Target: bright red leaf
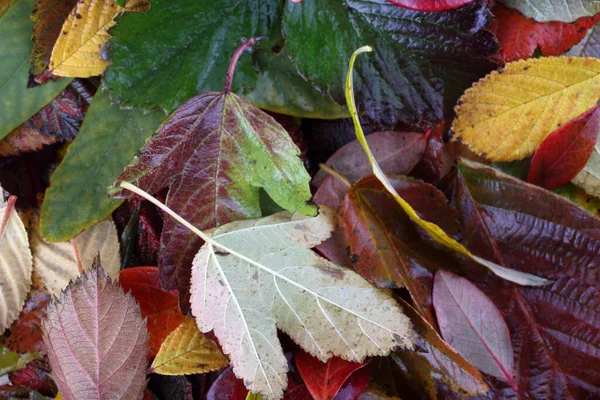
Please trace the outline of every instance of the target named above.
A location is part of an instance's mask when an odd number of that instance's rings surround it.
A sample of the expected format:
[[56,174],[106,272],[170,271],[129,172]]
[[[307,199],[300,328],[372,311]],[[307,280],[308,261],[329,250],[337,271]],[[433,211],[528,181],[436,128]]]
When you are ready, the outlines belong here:
[[352,373],[362,367],[363,364],[347,361],[335,356],[330,359],[324,364],[316,358],[302,351],[295,356],[296,365],[309,391],[315,400],[330,400],[334,398],[344,383]]
[[472,2],[475,0],[386,0],[389,2],[398,6],[409,9],[413,10],[434,12],[447,10],[457,8]]
[[183,321],[184,317],[179,308],[178,296],[178,292],[173,290],[167,291],[161,289],[160,282],[160,277],[158,267],[135,267],[122,270],[119,277],[119,283],[125,292],[131,291],[132,294],[139,303],[143,317],[147,318],[147,326],[150,337],[149,344],[149,358],[154,357],[158,351],[165,338]]
[[334,400],[354,400],[358,399],[361,394],[365,391],[371,377],[371,369],[370,364],[366,364],[366,365],[352,373],[335,396]]
[[575,23],[554,22],[542,23],[526,17],[516,10],[508,8],[498,2],[492,10],[496,18],[488,29],[495,33],[500,45],[500,50],[492,59],[501,64],[517,60],[530,58],[539,46],[543,56],[557,56],[563,54],[585,37],[587,30],[600,20],[600,16],[579,18]]
[[466,279],[439,269],[434,277],[433,302],[442,335],[446,342],[481,371],[508,382],[516,390],[513,374],[513,352],[508,328],[500,312],[488,297],[473,284]]
[[527,178],[528,182],[551,189],[571,181],[585,166],[593,151],[596,144],[600,122],[600,107],[596,106],[577,117],[548,136],[540,145],[533,157]]

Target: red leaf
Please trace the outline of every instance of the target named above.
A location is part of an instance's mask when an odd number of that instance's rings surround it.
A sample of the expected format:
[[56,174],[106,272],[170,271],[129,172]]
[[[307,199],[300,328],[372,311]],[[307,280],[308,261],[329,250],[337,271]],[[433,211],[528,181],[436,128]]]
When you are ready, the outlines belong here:
[[582,114],[549,135],[541,144],[533,156],[527,178],[528,182],[551,189],[571,181],[585,166],[593,151],[596,144],[600,122],[600,107],[596,106]]
[[43,324],[43,334],[54,379],[64,400],[84,398],[89,399],[112,398],[133,399],[142,397],[146,382],[147,338],[146,324],[142,317],[138,306],[131,294],[125,294],[121,288],[113,283],[96,260],[94,267],[68,286],[58,299],[54,299],[48,306],[48,315]]
[[352,373],[343,385],[334,399],[337,400],[354,400],[358,399],[361,394],[365,391],[371,377],[371,369],[370,364],[366,364],[366,365]]
[[452,159],[446,160],[444,154],[445,148],[443,138],[443,124],[438,124],[433,130],[426,133],[424,137],[426,140],[426,147],[422,157],[410,173],[410,175],[419,179],[429,182],[436,182],[448,171],[453,162]]
[[142,316],[147,318],[147,326],[150,337],[149,344],[149,352],[148,357],[151,358],[155,356],[165,338],[183,321],[184,317],[180,310],[178,300],[178,291],[166,291],[161,288],[158,267],[137,267],[126,269],[120,272],[119,283],[125,292],[131,292],[140,305]]
[[386,0],[389,2],[398,6],[412,10],[434,12],[447,10],[457,8],[472,2],[475,0]]
[[242,380],[236,377],[231,366],[223,371],[212,385],[207,395],[207,400],[245,400],[248,392]]
[[25,305],[18,318],[10,328],[10,333],[5,342],[6,347],[13,351],[20,353],[41,351],[45,352],[45,348],[42,337],[41,322],[46,315],[46,309],[51,297],[45,290],[38,288],[30,292],[26,301]]
[[50,375],[50,367],[45,361],[39,360],[35,360],[30,362],[23,368],[9,374],[9,378],[12,385],[8,385],[0,386],[0,399],[4,394],[4,390],[13,391],[12,395],[15,396],[22,393],[26,395],[31,391],[35,391],[45,396],[50,396],[54,397],[56,393],[56,387]]
[[302,351],[295,356],[296,365],[309,391],[315,400],[330,400],[334,398],[344,383],[352,373],[363,366],[363,364],[346,361],[338,357],[334,356],[325,363],[323,363],[316,358]]
[[513,351],[507,326],[500,312],[488,297],[468,280],[443,270],[438,270],[434,279],[433,302],[441,332],[444,340],[481,371],[508,382],[516,390],[513,374]]
[[585,37],[587,30],[600,20],[600,16],[581,18],[572,23],[556,22],[540,23],[531,18],[527,18],[515,9],[508,8],[501,4],[497,3],[492,11],[496,18],[488,29],[496,34],[500,45],[500,50],[492,59],[502,65],[508,62],[530,58],[539,46],[543,56],[557,56],[563,54]]

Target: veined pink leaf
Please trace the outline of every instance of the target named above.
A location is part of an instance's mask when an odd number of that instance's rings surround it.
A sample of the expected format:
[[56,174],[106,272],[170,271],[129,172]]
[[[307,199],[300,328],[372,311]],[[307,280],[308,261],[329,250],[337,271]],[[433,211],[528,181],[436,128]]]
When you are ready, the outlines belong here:
[[507,382],[516,390],[516,386],[513,377],[513,351],[508,328],[499,310],[486,295],[468,280],[443,270],[438,270],[434,278],[433,295],[433,302],[442,336],[454,349],[481,371]]
[[131,294],[127,294],[104,273],[99,261],[94,261],[94,267],[68,286],[58,299],[54,299],[48,306],[48,315],[43,324],[43,335],[52,369],[52,375],[58,387],[63,399],[141,399],[145,386],[146,362],[148,334],[146,328],[146,321],[142,319],[140,308]]

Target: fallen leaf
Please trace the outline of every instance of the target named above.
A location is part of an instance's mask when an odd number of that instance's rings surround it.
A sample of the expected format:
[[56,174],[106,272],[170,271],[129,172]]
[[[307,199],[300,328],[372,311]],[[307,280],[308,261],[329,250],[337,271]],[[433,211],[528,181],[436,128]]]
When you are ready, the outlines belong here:
[[[420,160],[427,144],[427,137],[423,134],[411,132],[399,132],[388,131],[384,132],[375,132],[365,137],[382,170],[387,174],[407,175]],[[371,174],[372,170],[367,156],[358,141],[355,140],[343,146],[330,157],[325,164],[346,178],[350,183],[354,183],[360,179]],[[322,168],[315,175],[311,183],[316,187],[320,186],[328,174]]]
[[[371,176],[361,180],[352,186],[341,205],[338,214],[339,224],[342,231],[345,245],[354,269],[362,276],[379,287],[406,287],[410,294],[416,307],[429,322],[435,325],[431,296],[433,281],[433,273],[444,264],[448,254],[432,245],[431,241],[420,231],[378,180]],[[404,199],[412,205],[422,218],[436,224],[450,234],[457,234],[456,210],[449,206],[444,195],[432,185],[410,178],[398,176],[389,179],[392,185]]]
[[7,201],[0,209],[0,326],[0,334],[4,332],[17,318],[24,304],[31,285],[32,263],[32,257],[26,230],[20,218],[15,209],[16,197],[12,196]]
[[464,6],[465,5],[474,1],[474,0],[404,0],[387,0],[391,3],[401,7],[413,10],[421,11],[436,12],[443,11]]
[[211,387],[207,395],[207,400],[245,400],[249,390],[244,386],[244,382],[235,375],[231,366],[222,372],[211,386]]
[[173,376],[152,374],[148,386],[154,396],[155,399],[184,400],[194,400],[192,393],[192,384],[183,376]]
[[154,372],[164,375],[183,375],[204,373],[220,369],[227,367],[228,362],[214,342],[206,338],[198,329],[198,327],[193,318],[185,317],[180,324],[165,340],[162,344],[159,351],[154,360],[151,367]]
[[116,229],[111,219],[104,220],[84,231],[74,238],[67,242],[49,243],[42,238],[39,233],[37,218],[35,218],[30,235],[31,245],[33,256],[33,270],[38,274],[46,289],[51,294],[58,297],[65,288],[80,275],[81,271],[87,271],[91,266],[95,257],[98,253],[106,267],[105,271],[116,281],[119,275],[120,267],[119,242]]
[[597,316],[599,293],[596,265],[600,263],[596,249],[599,245],[600,220],[572,203],[550,192],[508,176],[488,167],[462,161],[447,194],[458,209],[462,232],[469,233],[463,236],[465,244],[487,258],[526,272],[532,272],[556,281],[551,285],[534,288],[508,284],[478,270],[471,263],[464,264],[461,273],[485,292],[500,310],[508,325],[515,357],[515,380],[519,390],[515,393],[501,382],[495,384],[497,392],[501,390],[506,396],[529,397],[533,399],[562,398],[592,398],[600,396],[600,352],[593,350],[600,347],[600,320]]
[[591,58],[562,57],[556,58],[542,58],[508,63],[502,72],[494,71],[465,92],[456,109],[457,117],[452,124],[453,140],[461,139],[470,149],[492,161],[507,161],[518,160],[532,155],[546,137],[560,127],[596,105],[600,97],[600,60]]
[[366,364],[364,367],[360,368],[351,374],[342,386],[337,394],[334,398],[334,400],[357,400],[366,389],[371,377],[371,369],[370,364]]
[[[410,172],[410,176],[429,182],[436,182],[440,179],[448,172],[453,161],[452,159],[446,159],[445,152],[445,145],[443,136],[444,132],[444,124],[440,123],[426,133],[424,138],[426,145],[423,155],[419,161]],[[380,158],[376,157],[377,161]],[[388,173],[385,169],[384,172]]]
[[0,0],[0,18],[14,3],[18,0]]
[[494,65],[486,58],[497,50],[496,38],[484,28],[493,20],[490,8],[482,1],[475,1],[461,8],[437,13],[408,10],[394,5],[384,0],[349,0],[343,3],[336,0],[312,0],[296,4],[287,0],[283,17],[282,30],[285,37],[285,49],[300,73],[321,91],[328,94],[341,105],[345,103],[343,77],[347,69],[347,61],[355,49],[367,43],[374,47],[374,56],[370,63],[360,61],[357,66],[357,88],[360,109],[371,120],[390,127],[398,121],[410,124],[439,122],[443,117],[444,103],[453,105],[462,92],[474,81],[493,69]]
[[133,296],[124,293],[103,271],[97,258],[94,267],[79,278],[48,305],[48,315],[43,324],[43,333],[54,380],[63,399],[100,398],[141,399],[146,383],[146,371],[147,335],[145,323]]
[[110,62],[101,57],[102,48],[111,36],[107,31],[116,24],[116,17],[125,12],[146,12],[150,10],[150,3],[145,0],[127,0],[124,7],[119,6],[114,0],[83,0],[77,2],[75,7],[64,22],[57,40],[53,48],[48,69],[51,74],[57,76],[79,77],[83,78],[101,75]]
[[551,134],[542,142],[532,158],[527,180],[529,182],[549,189],[553,189],[574,179],[586,165],[595,148],[600,126],[600,106],[595,106],[566,124]]
[[69,147],[63,160],[52,175],[49,188],[46,192],[41,209],[40,233],[44,239],[53,242],[66,241],[98,222],[108,217],[123,201],[108,197],[106,188],[111,185],[142,146],[147,138],[151,136],[166,117],[162,112],[143,113],[135,109],[123,109],[117,104],[112,104],[107,91],[96,93],[77,137]]
[[332,357],[325,363],[305,352],[299,352],[295,357],[296,366],[303,380],[314,399],[319,400],[332,400],[337,394],[343,385],[353,372],[363,367],[363,364],[347,361],[337,357]]
[[[315,214],[315,207],[307,203],[310,198],[309,176],[298,156],[300,152],[286,131],[270,116],[231,92],[228,87],[222,92],[203,93],[188,100],[164,123],[134,160],[119,177],[117,181],[130,181],[152,194],[169,187],[166,204],[199,229],[212,228],[235,220],[261,217],[259,189],[264,189],[277,204],[287,210]],[[182,297],[189,292],[190,264],[202,241],[186,228],[169,219],[165,222],[162,233],[159,263],[162,286],[166,289],[178,289]],[[239,49],[234,57],[238,57],[243,49],[252,45],[250,40]],[[233,76],[233,68],[228,76]]]
[[558,56],[562,55],[583,39],[588,29],[598,22],[599,17],[583,17],[573,23],[555,22],[540,23],[531,18],[526,17],[518,11],[497,3],[492,10],[496,18],[488,29],[495,33],[500,45],[500,51],[491,58],[501,64],[518,60],[531,58],[538,48],[543,56]]
[[571,183],[557,187],[551,191],[555,193],[579,206],[579,207],[600,218],[600,198],[592,196],[579,187]]
[[409,217],[413,222],[426,231],[429,236],[439,244],[461,255],[469,258],[492,271],[497,275],[507,280],[518,283],[522,285],[531,285],[536,286],[549,284],[549,280],[530,274],[521,272],[498,265],[473,254],[468,249],[455,239],[451,237],[437,225],[421,218],[408,202],[399,195],[385,174],[379,166],[370,149],[361,126],[354,98],[353,69],[356,58],[359,54],[372,51],[371,46],[363,46],[355,51],[350,59],[346,81],[346,97],[349,110],[354,124],[355,132],[357,139],[361,144],[368,157],[374,175],[394,198],[396,202]]
[[38,353],[25,353],[21,354],[11,351],[3,345],[0,344],[0,376],[24,368],[29,361],[35,360],[41,358],[41,355]]
[[26,398],[32,400],[38,400],[38,398],[30,396],[33,390],[40,395],[47,396],[52,396],[56,391],[56,387],[50,375],[51,373],[49,364],[42,360],[34,360],[28,362],[24,367],[13,372],[8,375],[11,385],[0,386],[0,397],[11,399]]
[[149,335],[149,350],[148,357],[151,358],[157,354],[163,342],[185,319],[179,307],[179,296],[177,291],[167,291],[162,289],[160,285],[159,271],[157,267],[135,267],[122,270],[119,276],[119,283],[125,292],[130,292],[139,304],[143,318],[146,318]]
[[33,43],[30,60],[30,70],[33,76],[37,76],[43,73],[49,65],[52,50],[61,32],[61,29],[70,12],[77,5],[77,0],[37,0],[31,17],[34,24],[32,37]]
[[566,22],[573,22],[582,17],[594,16],[600,12],[600,3],[588,0],[565,0],[560,2],[556,2],[552,0],[498,0],[508,7],[516,9],[526,16],[541,22],[559,21]]
[[50,82],[42,87],[27,88],[29,76],[29,59],[32,47],[31,35],[33,28],[33,24],[30,19],[30,15],[33,9],[35,0],[17,0],[0,19],[0,54],[2,54],[2,67],[0,71],[0,119],[3,123],[0,127],[0,140],[31,117],[60,93],[69,83],[70,79],[64,79],[54,82]]
[[585,37],[566,54],[570,56],[585,57],[591,57],[600,58],[600,22],[595,25],[589,29]]
[[433,290],[433,302],[438,322],[442,336],[446,342],[481,371],[507,382],[516,390],[513,374],[513,352],[508,328],[500,312],[492,302],[484,293],[466,279],[446,271],[438,270],[435,275]]

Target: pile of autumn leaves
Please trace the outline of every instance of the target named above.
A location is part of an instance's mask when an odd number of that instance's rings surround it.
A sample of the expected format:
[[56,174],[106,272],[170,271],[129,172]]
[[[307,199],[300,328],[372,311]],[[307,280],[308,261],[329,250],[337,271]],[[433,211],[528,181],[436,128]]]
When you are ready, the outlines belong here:
[[[561,309],[551,298],[559,295],[575,303],[582,294],[596,289],[589,270],[595,261],[597,219],[561,198],[482,165],[464,161],[436,186],[408,177],[441,133],[376,132],[365,139],[357,125],[357,141],[340,148],[311,182],[318,188],[310,203],[309,176],[298,157],[299,150],[278,122],[242,97],[230,92],[230,78],[223,93],[201,93],[180,105],[117,180],[131,182],[152,194],[170,187],[165,206],[132,185],[124,187],[150,199],[166,213],[161,246],[180,253],[182,238],[190,238],[192,252],[203,242],[191,266],[172,265],[176,279],[191,282],[189,301],[194,319],[180,312],[177,292],[162,289],[156,267],[121,268],[117,230],[109,217],[66,242],[50,243],[40,237],[36,212],[19,217],[11,196],[1,210],[0,273],[1,283],[0,331],[11,330],[4,343],[19,351],[9,354],[16,360],[3,374],[39,357],[42,349],[17,336],[28,319],[18,316],[30,294],[33,270],[38,290],[52,294],[43,324],[43,340],[55,382],[63,398],[140,398],[145,389],[147,372],[169,375],[204,373],[224,368],[228,364],[249,390],[267,399],[283,398],[291,372],[277,330],[283,331],[306,352],[295,356],[304,384],[303,395],[331,399],[368,357],[389,355],[406,369],[393,376],[411,379],[432,397],[437,376],[451,391],[482,395],[489,392],[489,384],[525,395],[538,389],[526,384],[525,371],[515,371],[515,357],[523,357],[527,347],[514,328],[524,318],[503,303],[535,306],[539,296],[565,315],[557,319],[577,318],[577,324],[594,325],[594,317],[575,317],[574,304]],[[453,141],[459,140],[488,163],[521,162],[529,182],[550,189],[572,182],[591,195],[600,195],[600,153],[595,146],[599,129],[600,59],[559,56],[511,62],[477,82],[461,96],[451,128]],[[118,14],[148,10],[146,1],[121,4],[108,0],[79,3],[64,23],[47,65],[37,71],[38,82],[53,76],[83,77],[101,75],[108,63],[99,53]],[[549,279],[551,284],[537,288],[520,287],[492,276],[470,251],[497,265],[510,280],[512,268]],[[307,353],[344,372],[328,387],[322,388],[308,369]],[[286,211],[261,218],[260,189]],[[87,36],[81,15],[103,28],[84,46],[71,38]],[[374,286],[407,289],[413,304]],[[558,379],[565,392],[585,393],[578,385],[571,386]],[[367,393],[385,396],[374,377]],[[585,299],[586,312],[594,313],[594,299]],[[234,58],[255,43],[250,39],[235,53]],[[583,44],[571,51],[584,55],[590,48]],[[220,347],[202,335],[212,330]],[[380,363],[371,362],[373,376],[381,372]],[[560,366],[568,371],[572,361],[560,359]],[[542,309],[535,323],[546,327]],[[592,386],[600,381],[594,376],[584,376]],[[526,203],[532,199],[541,202],[536,210]],[[213,179],[224,170],[227,180]],[[159,313],[155,310],[158,299],[164,300]],[[118,185],[110,190],[127,196]],[[196,227],[218,227],[204,232]],[[462,242],[455,241],[460,227]],[[485,380],[480,371],[494,378]]]

